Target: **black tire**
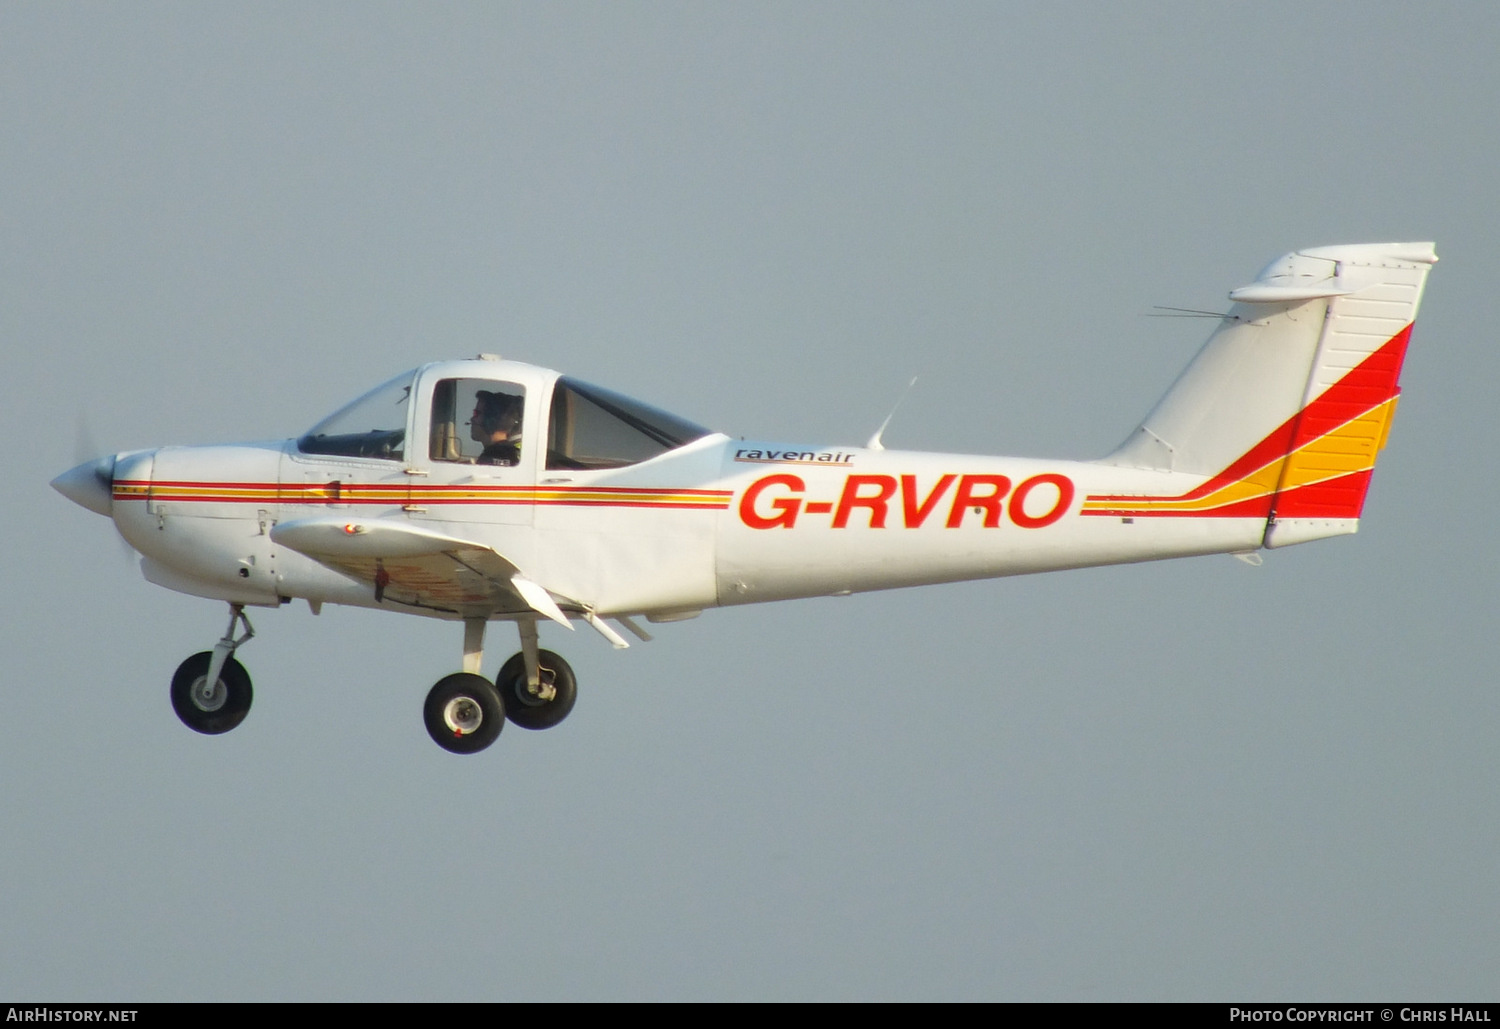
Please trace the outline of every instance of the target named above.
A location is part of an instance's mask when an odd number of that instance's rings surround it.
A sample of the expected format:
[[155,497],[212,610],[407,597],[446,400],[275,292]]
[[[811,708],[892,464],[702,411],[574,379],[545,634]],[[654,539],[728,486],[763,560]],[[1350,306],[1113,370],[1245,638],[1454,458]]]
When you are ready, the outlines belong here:
[[202,734],[215,735],[225,733],[237,727],[244,719],[252,705],[253,695],[250,678],[242,665],[231,656],[226,660],[214,690],[203,690],[213,654],[207,651],[195,654],[184,661],[176,671],[171,684],[171,699],[174,710],[181,721],[191,729]]
[[555,692],[551,700],[543,700],[531,693],[527,684],[523,654],[516,653],[503,665],[497,679],[497,687],[505,700],[507,717],[517,726],[530,730],[540,730],[556,726],[570,713],[576,700],[576,678],[570,666],[560,655],[547,650],[538,650],[539,668],[543,683],[550,684]]
[[453,753],[470,754],[483,750],[497,739],[504,725],[506,715],[505,706],[495,686],[481,676],[467,673],[455,673],[441,679],[430,690],[424,706],[424,720],[430,736],[441,747]]

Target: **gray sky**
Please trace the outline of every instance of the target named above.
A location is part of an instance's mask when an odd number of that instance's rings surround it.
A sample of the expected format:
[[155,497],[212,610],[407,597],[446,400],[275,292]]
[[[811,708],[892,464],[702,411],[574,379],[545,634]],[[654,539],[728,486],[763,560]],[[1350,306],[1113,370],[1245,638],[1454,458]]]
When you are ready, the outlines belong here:
[[[0,999],[1493,999],[1500,954],[1497,667],[1494,293],[1500,122],[1500,14],[1492,4],[859,4],[0,5],[0,332],[12,394],[0,421],[17,450],[3,488],[10,598],[0,634]],[[145,584],[108,525],[45,486],[89,450],[289,436],[405,366],[485,350],[570,371],[731,433],[828,444],[866,440],[913,373],[922,377],[885,436],[888,446],[1091,458],[1122,440],[1207,335],[1208,322],[1144,318],[1154,304],[1213,309],[1271,258],[1297,246],[1432,238],[1440,252],[1406,366],[1403,402],[1356,537],[1270,553],[1260,569],[1224,557],[713,612],[620,654],[589,633],[542,633],[578,670],[582,696],[568,723],[546,734],[513,730],[477,759],[447,756],[422,731],[422,697],[459,659],[461,631],[449,623],[298,604],[253,616],[259,635],[239,653],[256,680],[255,710],[233,734],[201,738],[178,724],[166,699],[172,669],[223,631],[224,607]],[[512,632],[495,627],[486,672],[513,649]]]

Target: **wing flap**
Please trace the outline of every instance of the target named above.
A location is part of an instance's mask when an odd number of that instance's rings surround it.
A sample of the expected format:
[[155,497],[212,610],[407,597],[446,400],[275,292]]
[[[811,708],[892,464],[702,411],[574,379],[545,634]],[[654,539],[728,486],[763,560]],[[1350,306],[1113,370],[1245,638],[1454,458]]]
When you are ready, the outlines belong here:
[[[463,615],[539,613],[571,629],[569,620],[549,591],[524,575],[516,565],[489,546],[407,523],[381,520],[351,521],[324,517],[280,523],[271,529],[271,540],[373,588],[377,602],[388,600],[406,605],[454,611]],[[581,609],[585,606],[563,597]]]

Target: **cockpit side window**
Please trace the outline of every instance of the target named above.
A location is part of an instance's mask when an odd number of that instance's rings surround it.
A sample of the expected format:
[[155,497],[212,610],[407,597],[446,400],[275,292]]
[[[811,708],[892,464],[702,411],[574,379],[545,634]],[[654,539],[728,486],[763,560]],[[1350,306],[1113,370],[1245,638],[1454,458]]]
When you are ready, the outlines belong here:
[[412,388],[413,373],[408,372],[377,387],[320,422],[297,440],[298,449],[303,453],[398,460],[403,459],[409,401]]
[[547,469],[597,469],[621,467],[641,462],[710,434],[708,429],[625,396],[569,378],[560,378],[555,385],[549,415]]
[[505,466],[518,465],[521,454],[525,389],[518,384],[480,379],[444,379],[437,383],[433,393],[429,456],[433,461]]

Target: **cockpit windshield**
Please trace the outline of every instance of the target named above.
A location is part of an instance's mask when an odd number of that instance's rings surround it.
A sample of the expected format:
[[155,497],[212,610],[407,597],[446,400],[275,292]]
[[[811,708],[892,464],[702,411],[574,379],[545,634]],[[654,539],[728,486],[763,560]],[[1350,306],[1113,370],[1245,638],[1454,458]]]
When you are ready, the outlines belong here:
[[709,435],[711,430],[617,393],[564,376],[556,382],[550,407],[546,468],[551,469],[605,469],[635,464]]
[[298,449],[304,453],[399,460],[403,458],[408,413],[414,373],[409,371],[379,386],[317,424],[297,441]]

